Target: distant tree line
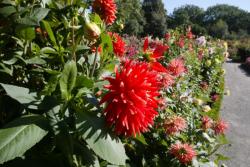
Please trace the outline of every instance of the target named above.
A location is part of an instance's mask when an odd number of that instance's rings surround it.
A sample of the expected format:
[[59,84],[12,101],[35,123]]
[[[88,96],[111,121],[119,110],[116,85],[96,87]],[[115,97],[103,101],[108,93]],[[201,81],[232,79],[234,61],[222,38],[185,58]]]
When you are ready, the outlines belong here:
[[208,34],[212,36],[220,38],[235,39],[246,37],[250,37],[250,13],[237,7],[225,4],[217,5],[210,7],[206,10],[197,6],[193,5],[185,5],[175,9],[172,14],[168,15],[164,7],[162,0],[118,0],[118,5],[120,17],[125,27],[122,32],[130,35],[134,35],[143,36],[149,34],[155,36],[162,37],[167,31],[167,29],[173,29],[179,27],[184,27],[191,26],[193,33],[198,34]]

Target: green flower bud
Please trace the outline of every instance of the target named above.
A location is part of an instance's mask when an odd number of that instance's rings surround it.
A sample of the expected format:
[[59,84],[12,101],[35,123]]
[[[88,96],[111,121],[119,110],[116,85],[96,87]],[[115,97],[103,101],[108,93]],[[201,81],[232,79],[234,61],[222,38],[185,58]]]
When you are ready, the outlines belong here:
[[96,40],[100,37],[101,31],[99,26],[95,23],[91,22],[92,23],[86,23],[84,27],[84,34],[85,38],[91,41],[95,41]]

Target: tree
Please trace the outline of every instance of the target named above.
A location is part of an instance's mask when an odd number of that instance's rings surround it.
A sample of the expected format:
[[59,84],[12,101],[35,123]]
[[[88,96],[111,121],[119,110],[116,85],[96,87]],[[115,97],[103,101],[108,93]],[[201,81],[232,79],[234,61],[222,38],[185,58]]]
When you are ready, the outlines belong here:
[[213,36],[221,38],[227,37],[225,36],[228,35],[228,26],[226,22],[221,19],[219,20],[214,24],[211,26],[210,30],[210,34]]
[[221,20],[225,21],[227,23],[229,32],[239,32],[240,29],[244,29],[247,30],[247,28],[249,25],[249,13],[237,7],[224,4],[220,5],[216,5],[208,8],[206,12],[204,18],[205,23],[206,21],[206,25],[210,26]]
[[164,5],[162,1],[163,0],[144,0],[143,2],[142,9],[143,9],[146,20],[146,24],[144,28],[144,35],[152,35],[155,37],[163,37],[166,31],[167,27],[166,21],[167,19],[166,10],[164,9]]
[[142,8],[142,4],[141,4],[140,0],[119,0],[117,1],[118,11],[118,17],[123,24],[124,22],[124,26],[125,26],[122,32],[123,33],[131,35],[135,35],[140,36],[143,32],[143,28],[145,24],[145,20]]
[[174,18],[175,22],[175,26],[184,25],[188,25],[195,24],[202,25],[203,21],[203,17],[205,13],[205,11],[201,8],[197,6],[193,5],[186,5],[176,9],[175,8],[172,17]]

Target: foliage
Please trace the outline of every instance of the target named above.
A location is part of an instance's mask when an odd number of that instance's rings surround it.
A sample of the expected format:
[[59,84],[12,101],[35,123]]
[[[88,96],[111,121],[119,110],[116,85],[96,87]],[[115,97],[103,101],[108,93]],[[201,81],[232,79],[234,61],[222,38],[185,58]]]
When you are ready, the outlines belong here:
[[200,27],[203,23],[203,19],[205,12],[203,9],[197,6],[193,5],[186,5],[175,9],[172,15],[170,16],[174,18],[174,22],[176,22],[171,26],[177,27],[175,26],[184,25],[193,25],[191,24],[200,25]]
[[185,25],[190,25],[193,27],[199,28],[198,30],[194,30],[194,33],[199,35],[201,33],[208,33],[214,37],[221,38],[231,39],[235,39],[248,36],[250,32],[249,33],[249,29],[250,13],[241,9],[237,7],[224,4],[221,4],[209,7],[206,11],[199,7],[194,5],[186,5],[175,9],[172,15],[170,15],[171,19],[172,20],[168,20],[168,24],[173,26],[170,28],[174,28]]
[[230,57],[233,61],[238,62],[245,62],[246,58],[250,56],[250,40],[247,38],[241,38],[243,39],[233,40],[228,40],[228,49]]
[[219,20],[215,23],[212,25],[211,26],[210,30],[209,30],[211,35],[214,36],[218,37],[219,38],[225,38],[228,34],[228,26],[226,22],[220,19],[221,20]]
[[[162,1],[163,0],[144,0],[142,5],[142,9],[143,9],[146,21],[146,23],[144,29],[144,36],[148,34],[153,36],[156,37],[163,37],[166,31],[167,26],[166,23],[167,16],[166,14],[166,10],[164,9],[164,5]],[[155,28],[156,26],[157,28],[157,29]]]
[[118,13],[119,13],[118,17],[121,18],[121,19],[124,24],[124,28],[122,31],[122,33],[130,35],[134,35],[139,36],[143,33],[143,30],[145,22],[144,14],[142,10],[142,5],[140,1],[138,0],[120,0],[117,2],[118,8]]

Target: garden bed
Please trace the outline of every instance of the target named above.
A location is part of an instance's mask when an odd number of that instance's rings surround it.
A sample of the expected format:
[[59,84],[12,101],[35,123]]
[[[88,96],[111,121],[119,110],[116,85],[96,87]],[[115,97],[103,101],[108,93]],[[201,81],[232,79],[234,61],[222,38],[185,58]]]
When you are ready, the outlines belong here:
[[189,27],[186,31],[170,30],[163,39],[155,39],[149,36],[142,38],[123,36],[111,31],[115,29],[116,6],[113,0],[105,1],[96,0],[92,3],[79,1],[42,4],[37,1],[33,3],[5,1],[1,4],[0,45],[0,78],[1,82],[0,99],[0,165],[5,166],[55,166],[66,167],[99,166],[156,166],[213,166],[226,158],[222,155],[215,153],[218,148],[227,143],[224,134],[228,124],[219,118],[219,112],[224,90],[224,71],[222,66],[226,49],[223,41],[207,40],[205,36],[195,37]]

